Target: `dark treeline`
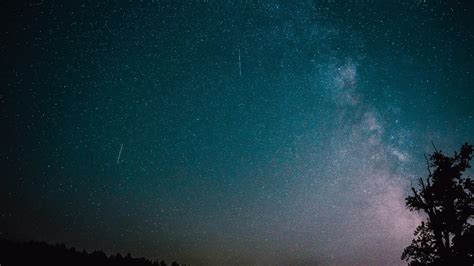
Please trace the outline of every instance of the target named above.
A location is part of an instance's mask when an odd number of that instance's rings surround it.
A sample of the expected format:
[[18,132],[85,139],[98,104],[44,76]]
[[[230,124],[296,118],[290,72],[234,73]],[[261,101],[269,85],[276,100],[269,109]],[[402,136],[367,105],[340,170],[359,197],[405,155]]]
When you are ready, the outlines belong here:
[[77,266],[82,265],[126,266],[130,265],[139,266],[164,266],[169,265],[174,266],[185,265],[174,262],[167,264],[161,260],[151,260],[144,258],[133,258],[129,253],[125,256],[119,254],[107,256],[103,251],[94,251],[91,253],[84,251],[78,251],[73,248],[68,248],[63,244],[52,245],[44,242],[37,242],[33,241],[21,243],[3,239],[0,239],[0,265],[4,266],[15,265],[68,265]]

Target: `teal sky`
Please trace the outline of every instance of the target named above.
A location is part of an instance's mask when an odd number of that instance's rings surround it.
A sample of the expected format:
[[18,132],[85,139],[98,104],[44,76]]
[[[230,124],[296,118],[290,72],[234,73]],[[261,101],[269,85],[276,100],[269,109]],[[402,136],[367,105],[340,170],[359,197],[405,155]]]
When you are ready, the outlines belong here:
[[11,239],[62,242],[80,249],[96,249],[202,265],[402,265],[401,252],[409,243],[421,216],[407,211],[403,203],[412,179],[427,174],[423,155],[432,151],[431,140],[443,151],[452,152],[474,136],[474,49],[473,6],[459,1],[346,1],[101,1],[28,1],[1,4],[0,79],[1,134],[0,167],[0,235]]

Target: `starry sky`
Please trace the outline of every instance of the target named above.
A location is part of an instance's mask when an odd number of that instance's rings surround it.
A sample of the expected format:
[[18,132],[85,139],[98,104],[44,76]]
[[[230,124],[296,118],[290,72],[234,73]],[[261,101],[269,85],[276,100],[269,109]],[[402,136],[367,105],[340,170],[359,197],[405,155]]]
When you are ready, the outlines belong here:
[[1,1],[0,78],[1,135],[0,142],[0,236],[13,239],[58,242],[81,249],[102,250],[203,265],[402,265],[400,258],[422,216],[407,211],[403,203],[412,180],[427,173],[423,154],[432,151],[431,140],[442,150],[455,151],[463,142],[474,142],[474,6],[460,1],[272,1],[268,0],[198,1],[167,1],[163,0],[103,1]]

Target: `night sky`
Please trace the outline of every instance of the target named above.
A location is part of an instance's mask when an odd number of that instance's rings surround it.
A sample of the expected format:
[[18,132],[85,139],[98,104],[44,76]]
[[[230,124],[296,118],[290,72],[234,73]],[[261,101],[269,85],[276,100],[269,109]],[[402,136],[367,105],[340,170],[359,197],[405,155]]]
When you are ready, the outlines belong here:
[[162,0],[102,1],[3,1],[0,5],[0,105],[1,109],[0,162],[0,236],[24,241],[32,239],[110,253],[118,252],[200,265],[402,265],[401,252],[409,243],[422,217],[405,209],[404,202],[412,180],[426,174],[424,154],[433,151],[432,142],[443,151],[452,152],[474,137],[474,6],[455,1],[293,1],[166,1]]

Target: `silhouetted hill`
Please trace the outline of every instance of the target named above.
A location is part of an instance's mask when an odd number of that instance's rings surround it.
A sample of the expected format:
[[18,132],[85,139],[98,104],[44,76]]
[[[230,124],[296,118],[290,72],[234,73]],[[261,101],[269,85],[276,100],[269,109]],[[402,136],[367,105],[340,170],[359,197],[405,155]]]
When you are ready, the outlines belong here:
[[[103,251],[95,251],[91,253],[85,251],[76,251],[75,248],[68,248],[63,244],[50,245],[44,242],[38,242],[32,241],[23,243],[19,243],[3,239],[0,242],[0,266],[21,265],[49,265],[53,266],[58,265],[64,266],[65,265],[80,265],[125,266],[131,265],[138,266],[166,266],[167,264],[163,261],[153,261],[143,258],[133,258],[129,253],[125,256],[119,254],[108,256]],[[181,265],[176,262],[172,262],[171,265],[176,266]]]

